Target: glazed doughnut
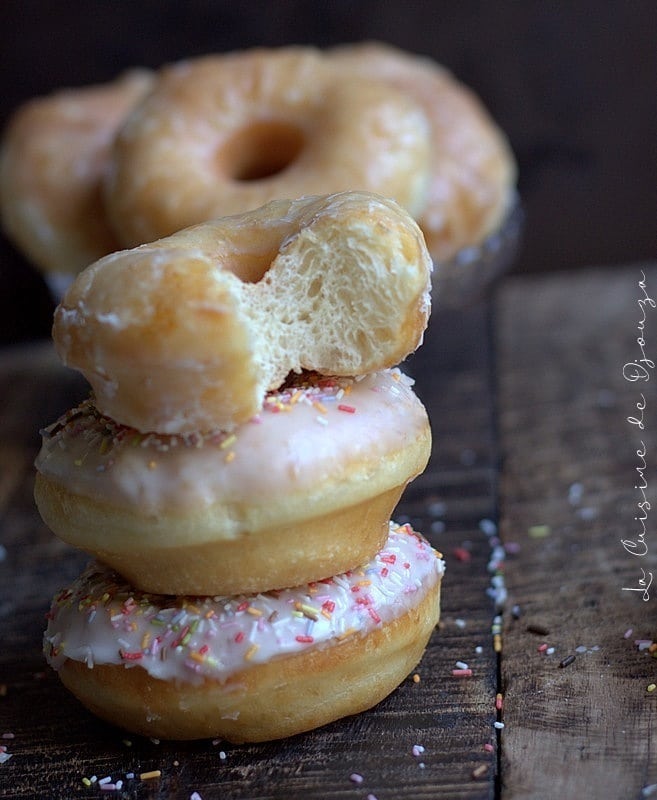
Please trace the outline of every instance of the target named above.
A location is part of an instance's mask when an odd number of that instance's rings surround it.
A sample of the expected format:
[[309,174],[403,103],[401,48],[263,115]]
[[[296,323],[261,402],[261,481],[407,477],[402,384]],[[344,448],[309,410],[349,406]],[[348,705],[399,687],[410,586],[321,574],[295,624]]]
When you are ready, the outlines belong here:
[[329,57],[345,74],[345,78],[366,77],[380,80],[412,97],[425,111],[431,127],[431,154],[430,179],[426,207],[416,217],[424,233],[429,251],[436,263],[450,260],[461,249],[478,245],[499,226],[514,202],[516,173],[515,161],[507,140],[476,95],[431,59],[410,54],[386,44],[372,42],[334,48],[328,52]]
[[102,177],[106,169],[114,135],[130,110],[150,89],[155,78],[148,70],[132,70],[109,84],[59,91],[49,96],[35,99],[20,107],[11,119],[0,150],[0,216],[7,235],[49,278],[76,273],[101,256],[118,249],[118,244],[106,221],[101,190]]
[[431,262],[419,227],[396,202],[356,191],[335,195],[272,203],[252,212],[198,225],[156,242],[105,257],[80,274],[56,311],[53,332],[56,348],[64,363],[82,371],[94,389],[96,405],[105,416],[144,432],[178,433],[229,429],[259,412],[266,390],[279,387],[290,371],[311,370],[330,375],[359,375],[396,365],[421,342],[430,309]]
[[159,71],[156,89],[129,116],[116,141],[105,193],[107,212],[123,246],[129,247],[174,233],[182,228],[211,219],[250,210],[275,199],[361,189],[394,198],[414,215],[425,205],[429,163],[429,125],[423,111],[413,99],[383,83],[366,78],[343,80],[320,50],[305,46],[275,49],[255,49],[179,62]]
[[370,708],[394,690],[418,663],[439,617],[440,588],[444,565],[438,553],[408,526],[399,527],[391,523],[388,540],[376,558],[349,573],[281,592],[250,596],[199,598],[141,595],[105,567],[93,566],[53,599],[44,640],[45,655],[69,690],[94,713],[119,726],[146,736],[176,739],[219,737],[235,742],[269,740],[297,734]]
[[141,435],[99,415],[88,401],[44,432],[43,446],[37,458],[36,501],[44,521],[60,538],[113,567],[139,589],[166,594],[229,594],[264,591],[303,583],[343,571],[370,558],[385,542],[389,518],[405,486],[425,468],[431,450],[431,436],[425,409],[412,390],[412,382],[396,369],[356,379],[321,379],[311,376],[283,390],[268,394],[259,415],[228,434],[181,436]]

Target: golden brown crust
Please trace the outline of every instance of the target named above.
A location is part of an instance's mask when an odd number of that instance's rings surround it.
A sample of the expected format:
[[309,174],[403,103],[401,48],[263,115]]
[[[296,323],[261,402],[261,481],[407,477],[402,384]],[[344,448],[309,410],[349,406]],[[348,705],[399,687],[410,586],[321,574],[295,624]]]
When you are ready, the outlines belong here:
[[368,193],[349,192],[294,201],[275,201],[255,211],[192,227],[161,241],[103,258],[79,275],[55,313],[53,336],[63,362],[82,371],[91,384],[101,413],[139,430],[168,433],[231,428],[258,412],[267,389],[279,387],[290,371],[313,370],[326,375],[359,375],[395,365],[419,345],[428,319],[431,263],[420,230],[410,216],[394,202]]
[[106,208],[122,245],[128,247],[169,235],[192,224],[254,209],[274,199],[291,198],[349,190],[364,190],[393,198],[414,215],[425,206],[429,168],[429,128],[423,109],[404,92],[367,77],[343,80],[320,50],[310,47],[285,47],[276,49],[254,49],[178,62],[159,71],[156,90],[131,114],[116,141],[106,185]]
[[93,713],[120,727],[146,736],[180,740],[216,737],[237,743],[263,741],[295,735],[372,707],[393,691],[416,666],[439,619],[440,581],[411,611],[363,637],[355,635],[333,645],[278,659],[246,669],[223,684],[208,682],[196,687],[151,678],[144,669],[110,665],[98,665],[91,669],[81,662],[66,661],[58,671],[62,682]]
[[153,84],[153,74],[146,70],[132,70],[111,83],[62,91],[30,101],[16,111],[5,133],[0,152],[0,214],[5,232],[36,265],[46,272],[75,274],[98,258],[118,248],[117,240],[106,219],[101,186],[110,157],[111,145],[116,131],[134,105],[143,97]]
[[[93,528],[77,529],[83,520],[109,527],[105,521],[117,516],[116,510],[81,497],[73,497],[38,474],[36,481],[36,499],[43,517],[62,540],[79,547],[114,569],[140,590],[154,593],[203,595],[251,593],[299,585],[345,571],[367,561],[383,546],[388,534],[388,521],[405,486],[399,487],[350,507],[339,508],[320,517],[310,517],[292,525],[280,525],[264,531],[245,531],[237,538],[174,546],[147,547],[141,546],[137,530],[132,548],[119,549],[109,534],[102,545],[90,542],[88,532]],[[67,524],[72,510],[75,516],[76,527]],[[166,525],[175,527],[175,519],[169,518]],[[183,523],[189,528],[191,521],[188,517]]]
[[475,93],[456,79],[450,72],[427,57],[421,57],[382,43],[369,42],[361,44],[341,46],[327,52],[345,77],[363,76],[379,80],[407,93],[424,108],[431,127],[431,160],[429,186],[426,205],[416,217],[424,233],[429,251],[436,263],[448,261],[461,249],[478,245],[492,232],[497,229],[509,211],[515,195],[516,166],[514,157],[506,138]]

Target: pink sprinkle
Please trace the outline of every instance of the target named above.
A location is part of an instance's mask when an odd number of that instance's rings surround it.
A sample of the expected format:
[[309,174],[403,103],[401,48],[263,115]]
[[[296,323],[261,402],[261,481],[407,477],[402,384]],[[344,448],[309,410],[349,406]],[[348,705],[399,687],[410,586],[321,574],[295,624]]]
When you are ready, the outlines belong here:
[[352,414],[356,412],[356,408],[352,406],[344,404],[339,404],[338,406],[338,410],[349,413],[353,413]]
[[485,743],[484,746],[484,750],[487,752],[493,752],[494,749],[492,744],[488,743]]
[[370,607],[368,607],[368,612],[371,617],[376,624],[380,623],[381,622],[381,618],[380,617],[377,613],[374,608]]
[[544,652],[548,649],[549,645],[547,643],[543,643],[537,647],[537,651],[540,652]]
[[108,783],[100,785],[100,790],[103,791],[114,791],[118,788],[115,784],[111,783]]
[[362,784],[364,780],[363,776],[357,773],[352,773],[350,776],[349,780],[354,783],[357,784]]
[[421,745],[414,745],[412,749],[412,755],[416,757],[419,756],[425,752],[425,748]]
[[629,639],[631,636],[633,632],[633,630],[632,628],[628,628],[624,634],[623,638],[625,639]]
[[2,739],[13,739],[15,738],[15,734],[10,732],[7,732],[2,734]]
[[453,549],[453,554],[456,559],[461,562],[469,562],[472,557],[469,551],[462,547],[457,547]]
[[143,658],[143,653],[140,651],[131,652],[121,651],[121,657],[125,660],[132,661],[139,660]]
[[471,677],[473,673],[471,668],[466,669],[453,669],[451,674],[455,677]]
[[315,640],[312,636],[302,635],[297,635],[295,638],[297,642],[304,643],[311,643]]

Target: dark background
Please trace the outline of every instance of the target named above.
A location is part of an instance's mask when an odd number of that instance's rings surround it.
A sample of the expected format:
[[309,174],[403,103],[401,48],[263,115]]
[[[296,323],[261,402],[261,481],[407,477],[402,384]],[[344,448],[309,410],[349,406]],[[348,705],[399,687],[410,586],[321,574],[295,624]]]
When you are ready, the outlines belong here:
[[[624,263],[656,257],[657,248],[657,2],[508,0],[496,2],[407,0],[165,0],[0,0],[0,126],[23,100],[59,88],[109,80],[126,67],[141,65],[152,67],[184,57],[260,45],[309,44],[321,46],[375,38],[436,59],[477,92],[510,139],[519,164],[519,187],[526,213],[525,239],[513,271],[529,272]],[[0,345],[48,336],[53,306],[40,276],[0,237]]]

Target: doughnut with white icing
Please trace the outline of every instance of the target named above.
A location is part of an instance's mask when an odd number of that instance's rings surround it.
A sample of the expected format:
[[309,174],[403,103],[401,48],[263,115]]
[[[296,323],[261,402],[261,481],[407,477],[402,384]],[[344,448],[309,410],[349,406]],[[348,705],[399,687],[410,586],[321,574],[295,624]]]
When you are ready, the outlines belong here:
[[43,446],[37,458],[36,500],[43,519],[60,538],[109,564],[139,589],[170,594],[229,594],[282,588],[338,573],[369,559],[384,544],[389,518],[406,485],[425,468],[432,445],[427,413],[412,389],[411,381],[395,369],[355,379],[309,377],[267,396],[259,414],[230,433],[185,436],[143,435],[102,416],[87,402],[44,431]]
[[201,224],[155,242],[102,258],[79,275],[55,312],[53,335],[56,348],[64,363],[81,371],[92,385],[98,410],[117,421],[144,432],[181,433],[230,429],[257,413],[267,390],[279,387],[289,373],[311,370],[328,375],[360,375],[396,365],[419,346],[429,317],[431,262],[420,230],[408,213],[392,200],[359,191],[273,202],[254,211]]
[[53,600],[44,639],[45,655],[69,690],[96,715],[130,731],[157,738],[184,739],[219,737],[235,742],[270,740],[297,734],[369,708],[393,691],[416,666],[439,619],[440,588],[444,565],[438,553],[408,526],[391,525],[388,540],[373,560],[348,573],[283,592],[245,596],[204,598],[143,595],[105,568],[92,567]]

